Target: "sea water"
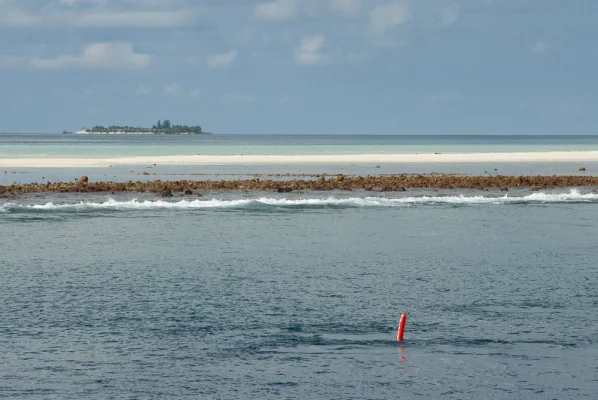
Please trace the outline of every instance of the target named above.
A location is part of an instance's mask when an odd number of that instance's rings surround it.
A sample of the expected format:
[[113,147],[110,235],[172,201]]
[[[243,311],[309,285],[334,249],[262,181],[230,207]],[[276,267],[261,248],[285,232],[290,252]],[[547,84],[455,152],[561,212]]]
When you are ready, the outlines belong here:
[[[0,134],[0,159],[27,158],[89,158],[191,155],[281,155],[396,154],[435,153],[561,151],[598,151],[598,136],[457,136],[439,135],[435,136],[295,135],[100,135],[48,134],[42,135]],[[579,173],[579,168],[585,167],[584,175],[598,175],[598,162],[572,162],[444,163],[374,163],[362,164],[232,165],[223,166],[133,165],[118,165],[108,168],[81,167],[73,168],[55,168],[9,167],[0,169],[0,186],[16,183],[71,181],[85,174],[92,181],[180,180],[184,179],[201,180],[245,179],[260,175],[278,175],[282,174],[309,175],[329,174],[366,175],[409,173],[456,173],[476,175],[500,174],[507,175],[570,175]]]
[[432,136],[362,135],[104,135],[48,134],[42,135],[0,134],[0,158],[57,157],[66,158],[89,157],[120,157],[184,155],[267,155],[370,154],[401,154],[447,152],[460,153],[483,152],[571,151],[598,151],[598,136],[463,136],[441,135]]
[[[516,398],[537,399],[592,399],[598,396],[598,246],[598,195],[585,188],[539,192],[513,190],[507,194],[462,190],[411,190],[401,193],[331,192],[325,193],[207,192],[199,199],[178,198],[161,200],[149,194],[34,194],[0,201],[0,397],[36,399],[177,398],[260,399]],[[405,341],[396,343],[396,327],[402,312],[408,314]]]

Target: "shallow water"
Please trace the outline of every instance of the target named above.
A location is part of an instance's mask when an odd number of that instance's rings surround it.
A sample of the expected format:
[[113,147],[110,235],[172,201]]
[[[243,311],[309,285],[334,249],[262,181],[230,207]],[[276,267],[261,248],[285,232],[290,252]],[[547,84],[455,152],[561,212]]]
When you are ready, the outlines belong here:
[[[375,163],[369,164],[333,165],[267,165],[253,166],[249,165],[203,166],[140,165],[130,166],[119,166],[104,168],[8,168],[0,172],[0,185],[55,182],[65,182],[77,180],[84,175],[91,181],[112,181],[119,182],[165,180],[170,181],[185,180],[202,181],[252,179],[258,176],[263,179],[283,180],[296,179],[313,179],[321,174],[355,176],[406,174],[430,174],[435,173],[475,175],[480,176],[503,175],[511,176],[528,175],[570,175],[598,176],[598,162],[570,163],[561,162],[553,163],[437,163],[417,164],[407,163],[379,164]],[[587,170],[579,172],[580,165]]]
[[[410,191],[398,194],[332,193],[277,194],[273,193],[206,193],[198,200],[176,198],[166,203],[150,195],[33,195],[13,200],[0,200],[0,249],[3,277],[0,281],[0,342],[4,351],[0,361],[0,396],[19,398],[323,398],[381,399],[402,397],[493,398],[595,398],[598,393],[598,299],[596,283],[598,197],[582,188],[577,191],[486,193],[463,191]],[[409,313],[404,344],[394,342],[400,313]]]
[[[204,154],[219,155],[242,154],[358,154],[458,152],[505,152],[598,150],[598,136],[361,136],[339,135],[322,136],[246,135],[109,135],[30,135],[0,134],[0,158],[39,157],[61,158],[76,157],[108,157],[161,156]],[[199,166],[171,165],[120,165],[108,167],[47,168],[11,167],[0,169],[0,185],[19,183],[70,181],[85,175],[92,181],[198,180],[248,179],[256,175],[264,176],[281,174],[310,175],[326,174],[367,175],[410,173],[454,173],[476,175],[598,175],[598,162],[511,162],[505,163],[487,162],[465,163],[389,163],[373,162],[352,164],[247,165],[221,165]],[[268,176],[273,179],[292,179],[292,177]],[[582,166],[586,171],[579,171]]]
[[385,135],[378,136],[368,135],[112,135],[0,134],[0,158],[57,157],[61,158],[189,155],[249,155],[253,154],[262,155],[361,154],[377,154],[390,153],[400,154],[444,152],[448,153],[477,152],[577,151],[598,150],[598,136],[467,136],[437,135],[433,136]]

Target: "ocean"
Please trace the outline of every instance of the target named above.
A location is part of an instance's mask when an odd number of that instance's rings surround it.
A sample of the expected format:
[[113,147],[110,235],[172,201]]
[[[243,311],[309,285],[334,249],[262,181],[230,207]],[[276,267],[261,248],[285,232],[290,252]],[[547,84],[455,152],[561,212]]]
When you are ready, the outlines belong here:
[[[402,192],[205,192],[198,198],[160,199],[149,193],[85,194],[45,193],[0,200],[0,348],[0,398],[59,399],[156,398],[275,399],[386,399],[391,398],[592,399],[598,397],[598,246],[598,195],[589,188],[565,188],[534,192],[519,188],[506,193],[459,189],[447,190],[421,189]],[[46,154],[76,153],[105,154],[121,151],[177,153],[188,141],[227,141],[218,137],[140,138],[101,138],[23,137],[4,135],[0,137],[0,154],[40,154],[46,142]],[[332,144],[332,149],[371,146],[387,151],[403,139],[378,137],[371,140],[343,137],[363,144]],[[315,149],[308,139],[290,137],[277,144],[289,152],[300,152],[290,140]],[[395,333],[401,313],[407,313],[405,340],[398,344]],[[411,139],[417,146],[445,148],[459,144]],[[547,140],[538,144],[503,142],[496,147],[553,146]],[[592,136],[583,143],[568,145],[588,149],[598,143]],[[234,153],[245,147],[236,142],[227,151]],[[225,173],[225,167],[214,167],[207,174]],[[257,137],[253,146],[264,146],[264,137]],[[269,166],[261,166],[262,174],[274,171]],[[315,138],[316,143],[335,139]]]
[[461,152],[515,152],[538,151],[598,151],[598,136],[575,136],[571,135],[555,136],[505,136],[438,135],[432,136],[412,135],[216,135],[110,135],[42,134],[0,134],[0,158],[55,157],[67,158],[87,156],[96,157],[187,155],[251,155],[359,154]]
[[[87,135],[65,134],[0,134],[0,159],[37,158],[57,159],[189,155],[302,155],[383,154],[524,152],[547,151],[598,151],[598,136],[458,136],[440,135],[434,136],[296,135]],[[493,173],[508,175],[569,175],[578,173],[578,169],[583,166],[587,175],[598,175],[598,162],[573,163],[569,162],[494,162],[482,163],[390,163],[352,164],[252,165],[202,166],[180,165],[114,166],[110,168],[34,168],[30,167],[4,168],[0,171],[0,186],[15,183],[70,181],[84,175],[95,181],[131,181],[196,179],[201,180],[243,179],[262,174],[282,175],[328,174],[369,175],[407,173],[456,173],[478,175]],[[144,170],[151,175],[143,175]]]

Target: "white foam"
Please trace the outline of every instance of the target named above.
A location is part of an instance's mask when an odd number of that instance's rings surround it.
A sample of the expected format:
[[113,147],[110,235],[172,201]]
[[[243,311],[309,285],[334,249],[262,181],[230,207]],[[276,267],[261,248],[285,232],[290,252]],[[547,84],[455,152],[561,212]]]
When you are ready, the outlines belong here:
[[182,200],[178,201],[150,200],[140,201],[136,199],[125,201],[120,201],[110,198],[103,202],[86,202],[59,204],[50,203],[29,205],[12,203],[6,203],[0,206],[0,212],[6,212],[22,210],[30,210],[49,211],[53,210],[74,211],[101,210],[148,210],[171,209],[202,209],[225,208],[242,208],[256,206],[289,207],[331,206],[348,207],[392,207],[421,204],[504,204],[547,203],[588,202],[598,202],[598,194],[592,193],[581,194],[576,188],[567,193],[548,193],[539,192],[524,196],[511,196],[507,195],[498,197],[488,196],[468,196],[464,195],[450,196],[387,197],[315,198],[292,199],[282,198],[270,198],[264,197],[252,199],[224,200],[217,199],[207,200]]

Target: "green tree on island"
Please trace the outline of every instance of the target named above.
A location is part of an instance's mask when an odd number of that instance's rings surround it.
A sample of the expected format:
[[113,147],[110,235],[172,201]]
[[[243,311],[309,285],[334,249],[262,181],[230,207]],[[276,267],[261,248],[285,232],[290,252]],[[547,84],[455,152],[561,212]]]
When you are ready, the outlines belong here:
[[157,124],[152,126],[152,128],[113,125],[106,127],[98,125],[87,131],[94,133],[124,132],[139,133],[169,134],[203,134],[201,126],[197,125],[196,126],[180,125],[172,125],[170,120],[166,120],[162,121],[158,120]]

